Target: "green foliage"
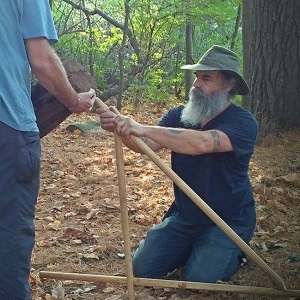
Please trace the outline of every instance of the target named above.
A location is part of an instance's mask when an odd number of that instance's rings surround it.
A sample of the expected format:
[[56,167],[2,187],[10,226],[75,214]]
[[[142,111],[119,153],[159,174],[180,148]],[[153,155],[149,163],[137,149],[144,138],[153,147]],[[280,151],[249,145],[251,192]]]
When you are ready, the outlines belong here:
[[242,106],[242,96],[238,95],[233,99],[233,101],[232,102],[237,105],[240,106]]
[[152,73],[153,77],[152,81],[150,80],[142,84],[138,82],[132,84],[128,90],[127,93],[129,93],[135,100],[135,105],[139,104],[145,100],[149,101],[153,103],[165,103],[170,97],[170,93],[168,90],[164,89],[164,85],[162,85],[161,81],[161,77],[156,74],[157,73]]
[[[139,102],[148,99],[152,101],[164,101],[179,88],[184,89],[184,72],[180,70],[180,66],[185,64],[185,25],[187,21],[192,22],[193,26],[193,45],[195,62],[212,44],[218,44],[230,47],[238,6],[241,0],[191,0],[187,1],[177,0],[130,0],[130,9],[129,32],[131,36],[128,41],[124,55],[124,64],[125,78],[132,81],[127,91],[138,95]],[[53,14],[60,38],[59,43],[55,46],[57,51],[63,58],[76,59],[90,70],[96,80],[101,91],[118,83],[119,79],[119,70],[118,59],[123,33],[123,25],[125,14],[123,1],[110,0],[73,0],[74,4],[85,4],[86,12],[79,9],[62,0],[55,0],[53,8]],[[239,30],[234,50],[241,55],[241,30]],[[130,78],[134,76],[133,82]]]

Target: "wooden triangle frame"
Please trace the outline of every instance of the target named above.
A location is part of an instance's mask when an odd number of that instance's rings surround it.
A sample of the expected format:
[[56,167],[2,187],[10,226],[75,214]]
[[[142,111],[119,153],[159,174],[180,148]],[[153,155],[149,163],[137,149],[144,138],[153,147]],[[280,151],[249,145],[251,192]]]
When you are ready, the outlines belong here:
[[[131,138],[150,159],[179,187],[229,238],[231,238],[239,248],[275,283],[278,289],[259,287],[218,284],[168,280],[139,278],[134,278],[132,270],[131,251],[128,216],[123,152],[121,138],[115,133],[115,142],[119,188],[122,229],[124,239],[125,261],[126,277],[71,273],[41,271],[38,275],[42,278],[48,278],[64,280],[77,280],[97,282],[106,282],[127,284],[129,300],[134,300],[134,285],[138,285],[154,287],[166,287],[216,291],[234,292],[239,293],[267,295],[277,297],[300,297],[300,290],[288,290],[283,281],[246,243],[199,197],[188,185],[143,142],[140,138],[133,136]],[[105,109],[109,108],[97,97],[96,102],[97,106]]]

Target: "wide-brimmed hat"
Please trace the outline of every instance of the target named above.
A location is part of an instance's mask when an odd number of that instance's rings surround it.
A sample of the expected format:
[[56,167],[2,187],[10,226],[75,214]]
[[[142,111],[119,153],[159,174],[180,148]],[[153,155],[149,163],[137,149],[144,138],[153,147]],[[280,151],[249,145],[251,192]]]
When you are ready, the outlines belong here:
[[240,95],[245,95],[249,93],[249,88],[246,82],[243,77],[239,73],[240,65],[240,61],[237,55],[232,51],[226,48],[216,45],[214,45],[202,56],[197,64],[187,65],[182,66],[181,69],[197,71],[212,71],[216,70],[220,71],[224,70],[225,71],[230,71],[237,81],[238,87],[239,88],[238,93]]

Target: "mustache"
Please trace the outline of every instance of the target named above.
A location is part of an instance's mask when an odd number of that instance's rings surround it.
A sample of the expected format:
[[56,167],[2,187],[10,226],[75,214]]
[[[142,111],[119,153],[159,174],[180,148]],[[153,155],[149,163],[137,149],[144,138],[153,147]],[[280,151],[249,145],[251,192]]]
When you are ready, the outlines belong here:
[[195,96],[190,98],[194,99],[192,98],[196,97],[204,97],[208,96],[204,91],[202,88],[198,87],[191,87],[189,92],[190,96]]

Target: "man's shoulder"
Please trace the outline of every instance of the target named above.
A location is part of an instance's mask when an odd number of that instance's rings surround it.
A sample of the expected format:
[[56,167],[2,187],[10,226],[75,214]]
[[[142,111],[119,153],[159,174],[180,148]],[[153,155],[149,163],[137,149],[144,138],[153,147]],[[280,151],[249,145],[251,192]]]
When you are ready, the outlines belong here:
[[258,123],[255,117],[250,111],[245,109],[240,106],[233,104],[231,104],[228,109],[228,114],[230,114],[230,118],[238,120],[244,123],[245,122],[254,122],[255,124],[259,124]]
[[184,107],[184,105],[178,105],[176,106],[175,106],[169,109],[168,113],[181,113]]
[[253,116],[251,112],[248,110],[240,106],[233,103],[231,103],[231,105],[229,107],[231,111],[231,112],[240,113],[241,113]]
[[245,142],[243,141],[247,140],[251,141],[251,148],[256,139],[259,127],[257,120],[251,112],[239,106],[232,104],[229,108],[228,115],[225,115],[222,121],[220,124],[219,129],[225,133],[230,138],[232,142],[234,141],[240,141]]
[[158,123],[160,126],[173,127],[178,127],[180,122],[180,118],[182,111],[184,107],[183,105],[179,105],[168,110],[166,114],[162,117]]

